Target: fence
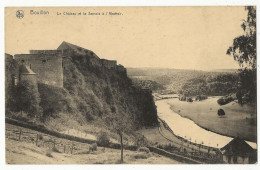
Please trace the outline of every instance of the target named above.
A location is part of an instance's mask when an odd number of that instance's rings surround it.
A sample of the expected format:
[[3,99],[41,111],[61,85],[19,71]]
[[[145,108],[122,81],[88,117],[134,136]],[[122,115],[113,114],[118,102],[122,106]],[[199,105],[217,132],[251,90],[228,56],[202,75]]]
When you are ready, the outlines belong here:
[[[18,124],[19,128],[11,129],[6,129],[6,138],[21,141],[25,141],[33,143],[37,146],[41,147],[45,147],[51,150],[55,150],[57,152],[72,154],[76,153],[81,150],[89,150],[91,144],[97,141],[94,141],[80,138],[48,130],[45,128],[37,127],[36,130],[34,128],[37,126],[33,125],[25,124],[21,122],[15,120],[7,119],[6,123],[17,126]],[[204,162],[211,163],[217,163],[212,160],[208,161],[199,157],[187,155],[178,152],[174,153],[166,151],[164,151],[168,149],[162,148],[161,149],[148,146],[151,151],[156,153],[176,160],[183,161],[186,163],[200,163]],[[138,146],[131,145],[124,145],[124,149],[129,150],[136,151]],[[120,149],[122,145],[115,143],[110,143],[108,148],[116,149]],[[199,159],[201,161],[195,161]]]
[[[92,144],[97,142],[95,140],[85,139],[53,131],[49,130],[44,127],[33,125],[26,124],[12,119],[6,118],[6,123],[17,126],[21,127],[21,128],[13,130],[6,129],[6,138],[9,138],[20,141],[25,140],[29,142],[35,143],[38,146],[46,146],[51,149],[53,148],[58,149],[59,153],[60,152],[68,153],[68,152],[72,153],[77,150],[88,149],[91,143]],[[120,149],[121,145],[117,143],[114,143],[110,142],[109,146],[106,147],[110,148],[115,149]],[[137,146],[129,145],[124,145],[124,149],[129,150],[135,151],[137,150]],[[22,128],[26,128],[26,130],[22,130]]]
[[[162,134],[160,127],[159,128],[159,133],[172,143],[174,144],[172,145],[161,145],[157,146],[158,148],[180,155],[193,159],[201,161],[207,163],[222,163],[222,156],[220,152],[216,148],[210,147],[200,144],[194,143],[181,137],[174,134],[174,132],[173,132],[165,121],[159,118],[159,119],[162,123],[164,128],[181,141],[181,144],[171,140]],[[179,149],[177,146],[179,145],[181,145]],[[204,150],[204,151],[201,150],[205,149]],[[187,146],[184,145],[186,144]],[[197,151],[196,149],[197,146]],[[211,154],[210,152],[211,150]]]
[[30,131],[25,130],[20,128],[21,129],[6,129],[6,138],[9,139],[20,141],[24,141],[29,143],[33,143],[37,146],[40,147],[44,147],[50,150],[51,150],[62,153],[73,154],[81,150],[89,150],[90,145],[86,143],[84,143],[76,142],[58,138],[48,135],[41,133],[37,133]]

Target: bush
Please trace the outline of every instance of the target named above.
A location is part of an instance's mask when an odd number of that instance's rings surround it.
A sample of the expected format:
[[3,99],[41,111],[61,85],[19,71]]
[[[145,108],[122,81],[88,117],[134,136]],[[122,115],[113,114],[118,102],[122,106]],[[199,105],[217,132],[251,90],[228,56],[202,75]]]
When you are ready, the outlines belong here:
[[52,158],[53,156],[51,153],[51,151],[47,151],[46,156],[47,156]]
[[107,146],[105,147],[109,146],[110,142],[110,140],[108,134],[105,132],[100,132],[98,136],[97,137],[97,144],[100,146]]
[[150,156],[144,153],[138,153],[134,155],[134,158],[137,159],[146,159]]
[[186,97],[186,101],[189,102],[193,102],[192,98],[190,97]]
[[202,101],[200,100],[204,100],[208,98],[206,95],[197,95],[195,100]]
[[38,87],[36,82],[35,81],[23,80],[22,81],[21,80],[13,91],[11,97],[15,99],[11,102],[11,106],[8,106],[14,111],[18,111],[16,112],[22,111],[27,112],[29,117],[36,118],[40,118],[42,115],[42,109],[39,104],[40,104],[40,95],[38,91]]
[[229,103],[235,100],[236,98],[232,96],[234,95],[228,95],[226,96],[225,96],[217,100],[217,103],[220,105],[224,105]]
[[182,101],[186,101],[186,96],[182,95],[180,97],[179,95],[179,100]]
[[38,139],[41,140],[43,140],[43,135],[41,134],[40,133]]
[[145,147],[140,147],[139,149],[138,147],[138,152],[144,152],[149,153],[150,152],[149,148]]
[[96,151],[97,151],[97,143],[95,143],[91,144],[91,146],[89,147],[89,151],[93,151],[91,152]]
[[222,116],[226,114],[225,113],[223,109],[219,109],[218,112],[218,116]]
[[54,152],[61,153],[56,147],[53,147],[52,150]]

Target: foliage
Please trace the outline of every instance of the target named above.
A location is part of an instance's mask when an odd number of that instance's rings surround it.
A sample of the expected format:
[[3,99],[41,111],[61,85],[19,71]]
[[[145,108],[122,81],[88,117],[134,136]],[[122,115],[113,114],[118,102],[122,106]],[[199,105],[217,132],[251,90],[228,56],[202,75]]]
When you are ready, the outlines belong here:
[[165,89],[165,87],[157,82],[152,80],[143,80],[135,78],[133,78],[133,84],[141,88],[144,88],[152,90],[152,91],[163,90]]
[[189,80],[184,83],[180,92],[182,94],[185,96],[195,96],[197,95],[200,100],[205,99],[207,95],[208,96],[225,95],[226,95],[230,93],[235,93],[237,89],[237,82],[238,78],[237,74],[233,73],[224,73],[226,74],[209,75],[205,75],[192,79]]
[[149,158],[150,155],[146,153],[136,153],[138,154],[134,154],[133,157],[136,159],[145,159]]
[[40,104],[41,98],[40,100],[40,95],[38,91],[38,87],[35,81],[23,80],[19,82],[17,86],[13,89],[11,97],[12,99],[11,105],[9,108],[14,111],[18,112],[22,111],[27,112],[29,117],[34,118],[40,118],[42,115],[42,109],[39,104]]
[[186,96],[184,95],[180,95],[179,98],[180,101],[186,101]]
[[39,134],[39,140],[43,140],[43,135],[41,134]]
[[97,137],[97,144],[100,146],[109,146],[110,140],[108,134],[105,132],[100,132]]
[[241,69],[239,75],[239,86],[236,94],[239,104],[249,103],[253,103],[256,102],[257,97],[256,76],[256,72],[255,70],[244,68],[246,69]]
[[142,152],[149,153],[150,152],[149,148],[145,147],[139,147],[138,150],[138,152]]
[[189,102],[193,102],[193,99],[190,97],[186,97],[186,101]]
[[248,67],[252,69],[256,69],[256,7],[250,6],[244,8],[248,11],[247,19],[243,21],[242,25],[241,26],[244,31],[244,35],[235,38],[232,47],[231,45],[227,51],[227,55],[232,55],[241,67]]
[[217,100],[217,103],[220,105],[224,105],[231,102],[232,101],[233,101],[237,98],[232,95],[227,95],[223,97],[221,97],[221,98]]
[[224,116],[225,114],[224,110],[223,109],[219,109],[218,112],[218,116]]
[[206,95],[197,95],[195,100],[202,101],[200,100],[204,100],[208,98]]
[[97,151],[97,143],[95,143],[91,144],[91,146],[89,147],[89,151],[93,151],[91,152],[96,151]]
[[243,21],[242,25],[241,26],[244,31],[244,35],[235,38],[232,47],[231,45],[227,51],[227,55],[232,55],[236,61],[237,61],[241,68],[239,71],[239,86],[237,92],[237,96],[239,104],[248,103],[252,103],[256,101],[256,7],[254,6],[248,6],[244,8],[248,11],[247,19]]

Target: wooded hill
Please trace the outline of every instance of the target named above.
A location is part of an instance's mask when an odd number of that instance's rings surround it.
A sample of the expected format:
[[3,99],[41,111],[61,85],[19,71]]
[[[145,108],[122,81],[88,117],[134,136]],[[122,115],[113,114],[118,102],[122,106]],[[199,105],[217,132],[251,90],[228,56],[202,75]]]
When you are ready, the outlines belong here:
[[219,96],[226,95],[230,93],[235,93],[237,88],[237,84],[238,76],[237,72],[234,70],[217,70],[209,71],[189,70],[173,69],[151,68],[128,68],[128,74],[131,78],[135,79],[139,79],[140,81],[149,80],[154,81],[158,84],[157,86],[162,85],[166,90],[171,91],[175,93],[180,93],[188,96],[203,95],[215,95]]

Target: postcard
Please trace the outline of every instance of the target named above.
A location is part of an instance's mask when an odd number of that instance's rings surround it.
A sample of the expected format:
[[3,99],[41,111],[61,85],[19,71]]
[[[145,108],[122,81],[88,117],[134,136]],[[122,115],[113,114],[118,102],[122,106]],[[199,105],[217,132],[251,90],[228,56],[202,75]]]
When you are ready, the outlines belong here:
[[5,7],[5,57],[4,61],[5,79],[5,158],[6,164],[112,164],[257,164],[257,85],[256,73],[257,68],[256,51],[256,6],[180,6],[126,7]]

